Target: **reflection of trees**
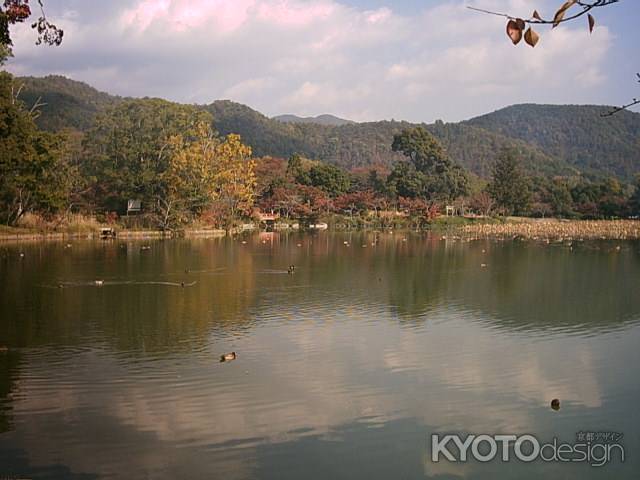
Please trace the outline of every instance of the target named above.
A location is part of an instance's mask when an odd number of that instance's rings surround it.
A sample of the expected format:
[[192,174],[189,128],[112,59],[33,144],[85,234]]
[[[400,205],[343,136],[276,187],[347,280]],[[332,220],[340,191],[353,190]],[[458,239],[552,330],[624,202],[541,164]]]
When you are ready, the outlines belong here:
[[461,287],[462,302],[470,308],[477,308],[492,315],[497,323],[508,328],[525,329],[554,328],[573,329],[584,331],[621,326],[640,314],[640,298],[636,292],[640,273],[640,263],[629,252],[612,250],[610,246],[594,244],[574,245],[573,250],[567,248],[515,243],[491,249],[487,262],[490,266],[487,272],[490,281],[473,283],[465,282]]
[[[208,333],[215,329],[233,330],[249,323],[251,319],[246,312],[254,300],[255,276],[252,256],[248,250],[232,240],[207,240],[152,242],[150,251],[141,252],[141,242],[96,244],[89,242],[77,242],[67,251],[59,244],[26,245],[9,249],[9,264],[2,272],[8,286],[0,295],[0,308],[6,321],[0,322],[0,337],[15,345],[35,346],[49,344],[83,345],[94,339],[116,342],[118,349],[139,352],[193,348],[192,342],[206,343]],[[105,279],[105,286],[99,288],[88,284],[97,279]],[[23,261],[14,260],[22,249],[27,253]],[[180,287],[180,282],[197,282],[192,286]],[[176,285],[149,284],[149,282],[168,282]],[[76,284],[58,288],[60,282]]]
[[19,375],[20,363],[19,354],[16,352],[10,352],[6,353],[0,353],[0,433],[6,432],[12,429],[12,421],[11,417],[12,403],[11,395],[15,388]]
[[[533,243],[444,240],[435,235],[355,233],[331,234],[326,232],[309,235],[294,232],[286,234],[274,233],[238,238],[160,241],[151,243],[151,251],[140,252],[141,242],[111,243],[75,242],[70,250],[60,243],[4,246],[0,252],[0,272],[5,283],[0,291],[0,339],[11,346],[32,346],[53,344],[84,345],[93,340],[112,342],[120,350],[140,352],[181,351],[208,344],[208,336],[237,335],[270,315],[296,316],[300,308],[333,308],[338,319],[351,306],[385,306],[403,322],[422,322],[428,313],[450,306],[489,315],[492,323],[511,329],[537,329],[558,328],[585,331],[620,326],[640,313],[640,299],[634,290],[640,275],[640,255],[626,244],[620,251],[607,244],[584,243],[572,247],[539,245]],[[57,288],[58,281],[89,283],[96,279],[115,281],[197,283],[189,287],[135,284]],[[293,277],[284,273],[289,264],[297,265]]]

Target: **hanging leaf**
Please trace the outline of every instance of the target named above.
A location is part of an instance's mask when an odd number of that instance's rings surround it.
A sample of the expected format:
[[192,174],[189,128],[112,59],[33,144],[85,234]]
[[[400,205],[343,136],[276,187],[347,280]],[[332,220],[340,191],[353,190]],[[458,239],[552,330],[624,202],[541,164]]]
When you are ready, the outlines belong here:
[[542,19],[540,15],[537,10],[534,10],[532,17],[540,21],[542,21]]
[[531,47],[535,47],[538,42],[540,38],[538,33],[534,31],[530,26],[525,33],[524,36],[525,42],[531,46]]
[[518,25],[516,21],[510,20],[507,24],[506,30],[507,34],[510,38],[514,45],[516,45],[521,41],[522,37],[522,29]]
[[564,3],[556,13],[554,17],[553,24],[553,28],[554,28],[560,24],[564,17],[568,9],[570,8],[577,3],[578,0],[569,0]]
[[590,33],[592,33],[594,29],[595,25],[595,18],[590,14],[588,14],[588,20]]
[[526,26],[525,22],[524,20],[520,18],[516,18],[515,23],[516,21],[517,26],[520,30],[524,30]]

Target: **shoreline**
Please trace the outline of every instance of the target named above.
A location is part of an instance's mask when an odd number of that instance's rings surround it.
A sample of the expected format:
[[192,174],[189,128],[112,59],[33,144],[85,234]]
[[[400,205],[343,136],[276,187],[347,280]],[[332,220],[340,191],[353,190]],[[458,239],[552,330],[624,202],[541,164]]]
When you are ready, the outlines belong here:
[[[433,224],[421,231],[438,233],[446,231],[467,237],[487,238],[544,240],[553,241],[576,240],[640,240],[640,220],[572,220],[550,219],[511,218],[503,222],[488,221],[450,225]],[[258,230],[247,230],[230,232],[220,229],[188,229],[177,231],[143,230],[117,230],[115,239],[134,240],[169,238],[215,238]],[[0,242],[47,241],[59,241],[85,239],[96,240],[102,238],[99,231],[77,233],[69,232],[26,232],[16,228],[17,232],[3,231],[0,235]],[[356,231],[383,231],[387,229],[375,228],[339,229],[329,228],[333,232]],[[282,232],[291,232],[293,229],[283,229]],[[396,231],[412,229],[396,229]]]

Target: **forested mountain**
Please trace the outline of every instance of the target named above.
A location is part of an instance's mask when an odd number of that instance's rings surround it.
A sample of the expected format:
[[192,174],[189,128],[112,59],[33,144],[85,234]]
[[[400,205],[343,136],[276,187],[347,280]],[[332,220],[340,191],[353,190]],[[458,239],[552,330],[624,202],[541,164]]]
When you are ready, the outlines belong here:
[[[298,153],[309,158],[323,160],[348,168],[364,167],[372,165],[389,165],[403,157],[391,151],[391,145],[394,135],[414,125],[408,122],[386,121],[347,124],[339,126],[327,126],[310,123],[297,124],[280,122],[269,118],[243,105],[228,101],[218,101],[206,107],[213,115],[216,128],[221,134],[240,133],[245,142],[252,146],[258,156],[268,155],[287,157],[293,153]],[[522,141],[513,139],[469,125],[437,122],[427,126],[428,130],[441,140],[454,160],[477,175],[487,176],[498,152],[505,148],[513,148],[520,152],[529,171],[546,174],[574,174],[575,170],[571,169],[563,162]]]
[[[598,176],[615,175],[627,180],[640,170],[640,114],[625,112],[604,119],[600,115],[608,107],[582,106],[517,105],[460,123],[437,122],[426,126],[446,147],[453,160],[480,176],[487,177],[499,151],[507,146],[520,152],[525,168],[531,172],[555,175],[571,175],[580,172]],[[407,122],[386,121],[337,125],[325,125],[305,120],[292,122],[272,119],[244,105],[225,100],[201,107],[213,114],[215,128],[222,134],[239,133],[257,156],[288,157],[294,153],[349,168],[383,165],[389,166],[402,156],[391,151],[392,136],[413,125]],[[40,98],[44,105],[37,123],[41,128],[54,131],[67,127],[85,131],[92,126],[96,113],[118,103],[122,99],[98,91],[87,85],[57,75],[43,78],[21,78],[25,85],[19,97],[31,106]]]
[[24,85],[18,97],[30,107],[37,103],[45,105],[39,108],[41,115],[36,120],[37,125],[42,129],[50,131],[56,131],[65,128],[71,128],[84,131],[92,126],[96,113],[120,101],[120,97],[114,96],[101,92],[82,82],[74,81],[62,76],[51,75],[43,78],[29,77],[22,77],[18,80]]
[[549,155],[561,158],[583,171],[593,173],[618,176],[627,180],[640,171],[640,114],[627,111],[622,111],[612,116],[602,117],[602,114],[610,111],[610,107],[603,106],[551,105],[524,104],[511,106],[470,120],[464,123],[476,126],[536,145]]
[[356,123],[350,120],[343,119],[329,114],[325,114],[314,117],[301,117],[289,114],[284,114],[272,118],[284,123],[312,123],[321,125],[338,126]]

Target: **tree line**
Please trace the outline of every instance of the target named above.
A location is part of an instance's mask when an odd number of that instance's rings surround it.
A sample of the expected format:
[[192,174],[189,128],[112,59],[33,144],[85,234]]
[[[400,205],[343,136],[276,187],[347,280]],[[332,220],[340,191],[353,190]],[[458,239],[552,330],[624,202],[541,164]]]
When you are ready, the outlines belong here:
[[484,215],[518,215],[587,218],[627,217],[640,214],[640,180],[633,189],[611,178],[595,182],[580,178],[538,176],[527,173],[516,150],[502,151],[487,182],[471,174],[451,159],[441,143],[423,126],[406,128],[394,136],[391,148],[401,159],[389,167],[347,169],[297,155],[288,158],[256,157],[237,134],[221,135],[214,131],[212,114],[196,106],[181,105],[158,99],[137,99],[121,101],[98,115],[93,126],[85,133],[70,130],[54,133],[38,130],[35,121],[37,110],[22,103],[16,83],[10,74],[1,72],[0,83],[0,220],[7,225],[19,225],[26,214],[37,214],[47,218],[63,217],[66,212],[77,212],[96,215],[103,221],[113,221],[126,216],[128,200],[141,201],[145,225],[163,229],[176,229],[195,222],[225,228],[256,216],[256,210],[272,211],[287,219],[312,223],[333,214],[354,217],[382,218],[388,212],[399,212],[420,227],[441,212],[445,205],[454,205]]

